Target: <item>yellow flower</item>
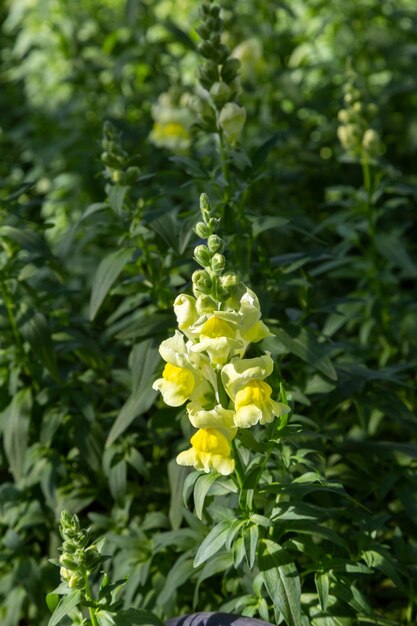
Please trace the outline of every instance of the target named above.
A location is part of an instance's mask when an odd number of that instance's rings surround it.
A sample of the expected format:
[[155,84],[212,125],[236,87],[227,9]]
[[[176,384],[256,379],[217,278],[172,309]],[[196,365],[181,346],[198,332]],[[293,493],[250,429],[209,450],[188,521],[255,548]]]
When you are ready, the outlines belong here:
[[224,364],[228,359],[232,350],[241,350],[243,346],[242,342],[236,338],[237,330],[237,326],[223,319],[221,312],[216,312],[202,323],[194,325],[193,329],[199,332],[199,342],[190,349],[195,352],[201,352],[206,351],[213,365],[220,366]]
[[271,399],[272,388],[266,382],[259,380],[251,380],[241,389],[237,393],[235,399],[235,411],[236,409],[235,422],[236,426],[243,428],[248,428],[258,423],[264,424],[273,421],[274,416],[282,416],[288,412],[288,407]]
[[232,362],[224,366],[221,373],[222,380],[226,391],[235,404],[235,413],[234,422],[237,427],[248,428],[258,423],[264,424],[272,421],[275,416],[282,416],[289,412],[289,406],[271,399],[272,388],[264,380],[273,372],[273,361],[268,353],[260,357],[248,359],[235,358]]
[[228,475],[233,472],[235,463],[231,456],[231,449],[230,442],[234,435],[230,432],[230,438],[218,430],[213,428],[204,428],[198,430],[192,437],[190,442],[192,446],[190,449],[180,453],[177,457],[177,462],[179,465],[192,466],[198,470],[204,470],[207,474],[212,469],[224,475]]
[[185,343],[182,332],[176,331],[174,335],[161,343],[159,351],[163,359],[167,362],[161,378],[157,379],[153,384],[153,389],[160,391],[166,404],[170,406],[180,406],[192,396],[193,400],[198,401],[204,404],[204,399],[214,395],[215,373],[210,366],[206,356],[193,353],[189,350],[191,342]]
[[190,327],[196,322],[199,316],[196,306],[196,300],[192,296],[185,294],[181,294],[174,300],[174,312],[176,316],[179,329],[191,338],[197,334],[190,331]]
[[167,363],[163,371],[162,377],[153,383],[153,389],[158,390],[162,393],[165,403],[171,406],[180,406],[190,397],[195,387],[196,382],[193,373],[188,369]]
[[224,105],[219,114],[218,120],[221,128],[228,143],[235,145],[239,139],[246,119],[246,110],[238,105],[234,102],[229,102]]
[[187,412],[192,425],[197,428],[216,428],[217,430],[226,431],[232,430],[236,433],[236,428],[234,424],[234,411],[232,410],[226,409],[219,404],[215,405],[212,409],[208,410],[204,409],[196,402],[190,402],[187,406]]

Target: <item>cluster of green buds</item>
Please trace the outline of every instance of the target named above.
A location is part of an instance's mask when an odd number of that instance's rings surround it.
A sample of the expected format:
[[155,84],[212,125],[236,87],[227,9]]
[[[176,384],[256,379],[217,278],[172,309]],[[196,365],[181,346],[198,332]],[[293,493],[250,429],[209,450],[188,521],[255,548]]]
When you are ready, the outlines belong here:
[[272,388],[265,380],[273,373],[274,364],[269,352],[253,358],[243,358],[248,346],[271,335],[261,316],[259,301],[255,293],[239,280],[236,274],[225,271],[224,242],[215,232],[220,222],[213,215],[207,194],[202,194],[200,201],[202,220],[195,226],[196,234],[208,242],[195,247],[194,257],[203,269],[195,271],[192,278],[194,296],[182,293],[175,299],[174,306],[178,327],[174,335],[160,344],[159,352],[166,363],[161,377],[154,382],[153,388],[160,391],[166,404],[176,407],[188,402],[186,409],[190,423],[198,430],[191,439],[191,448],[177,455],[177,463],[208,472],[213,469],[224,475],[231,474],[235,468],[232,442],[239,428],[247,428],[272,422],[276,418],[283,418],[290,411],[288,406],[271,398]]
[[140,174],[139,167],[131,165],[131,159],[121,145],[120,136],[111,122],[105,121],[103,128],[102,147],[101,160],[104,164],[106,177],[110,179],[113,184],[120,185],[131,185],[135,183]]
[[73,515],[65,510],[61,513],[59,530],[63,541],[61,549],[62,554],[59,558],[60,572],[61,577],[68,585],[69,589],[83,589],[86,584],[86,578],[89,574],[99,563],[101,558],[95,544],[89,545],[90,541],[90,535],[89,530],[82,529],[77,515]]
[[354,79],[350,79],[345,86],[344,101],[344,107],[338,112],[338,119],[340,123],[337,133],[343,148],[351,157],[359,159],[361,161],[371,161],[381,155],[384,148],[377,131],[371,127],[371,122],[377,112],[377,108],[373,103],[365,104],[362,100],[362,95],[359,89],[354,85]]
[[[215,114],[215,120],[218,132],[222,133],[228,143],[234,145],[238,142],[246,119],[246,110],[237,104],[236,100],[240,89],[239,76],[240,61],[232,56],[229,48],[222,40],[223,21],[220,14],[221,10],[219,5],[215,4],[210,0],[203,0],[201,11],[201,25],[196,29],[202,40],[197,49],[205,60],[199,70],[199,80],[202,86],[209,94]],[[199,112],[203,122],[210,122],[210,111],[202,105]]]

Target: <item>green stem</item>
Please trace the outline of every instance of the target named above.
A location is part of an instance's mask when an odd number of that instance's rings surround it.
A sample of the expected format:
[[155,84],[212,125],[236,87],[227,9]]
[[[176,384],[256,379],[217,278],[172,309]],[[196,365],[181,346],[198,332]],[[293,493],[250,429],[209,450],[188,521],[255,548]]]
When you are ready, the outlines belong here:
[[[85,597],[88,602],[94,602],[94,598],[91,591],[88,578],[88,574],[85,570],[84,574],[85,586]],[[99,626],[95,613],[95,609],[93,607],[89,606],[88,608],[90,617],[91,625],[92,626]]]
[[[244,475],[244,470],[243,466],[237,447],[235,440],[233,438],[231,445],[233,455],[235,462],[235,467],[238,484],[240,490],[240,496],[241,494],[243,489]],[[240,497],[239,495],[239,503],[240,501]]]
[[225,200],[225,203],[229,201],[230,197],[231,184],[231,180],[229,164],[227,156],[225,144],[223,134],[219,131],[219,148],[221,160],[222,172],[227,184]]

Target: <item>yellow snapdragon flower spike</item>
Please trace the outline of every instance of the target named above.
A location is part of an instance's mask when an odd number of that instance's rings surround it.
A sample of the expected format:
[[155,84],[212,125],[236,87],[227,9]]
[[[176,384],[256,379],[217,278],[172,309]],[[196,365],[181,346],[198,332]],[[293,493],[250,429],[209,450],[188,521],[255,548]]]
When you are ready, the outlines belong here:
[[235,463],[231,456],[231,452],[230,439],[222,432],[213,428],[202,428],[197,431],[190,440],[192,446],[190,449],[180,453],[177,458],[178,465],[193,466],[198,470],[203,470],[208,473],[210,470],[214,470],[224,475],[230,475],[234,470]]

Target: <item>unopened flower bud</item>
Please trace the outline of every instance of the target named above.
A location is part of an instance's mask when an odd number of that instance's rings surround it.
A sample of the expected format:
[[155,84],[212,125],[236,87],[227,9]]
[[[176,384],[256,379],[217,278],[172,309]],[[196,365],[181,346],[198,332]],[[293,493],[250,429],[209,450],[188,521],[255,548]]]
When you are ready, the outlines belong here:
[[224,242],[219,236],[215,235],[211,235],[208,239],[208,248],[211,253],[222,253],[224,249]]
[[246,118],[246,112],[244,108],[239,106],[233,102],[229,102],[221,109],[219,116],[219,123],[227,141],[232,145],[236,144],[240,137]]
[[71,570],[72,570],[76,569],[77,565],[77,564],[76,560],[72,558],[68,555],[66,554],[62,554],[59,559],[59,561],[60,565],[66,569]]
[[240,64],[239,60],[231,57],[226,60],[222,67],[221,72],[221,77],[225,82],[229,84],[235,79],[239,72]]
[[208,313],[212,313],[217,307],[215,302],[210,296],[204,295],[199,295],[196,300],[196,308],[199,315],[204,315]]
[[192,278],[194,292],[198,295],[202,294],[205,295],[210,295],[212,287],[212,282],[211,278],[209,274],[206,270],[198,270],[193,273]]
[[226,103],[230,99],[231,91],[228,85],[223,81],[219,82],[215,82],[212,86],[210,90],[210,94],[215,104],[220,106]]
[[194,257],[197,262],[198,263],[203,267],[208,267],[210,266],[211,256],[209,249],[204,245],[199,245],[195,248],[194,253]]
[[354,112],[357,113],[361,113],[363,109],[363,106],[361,102],[355,102],[352,107]]
[[208,238],[210,234],[210,230],[207,225],[203,222],[199,222],[195,225],[194,229],[196,233],[199,237],[203,239],[207,239]]
[[224,270],[226,263],[225,257],[221,254],[216,254],[212,257],[211,262],[211,267],[214,273],[218,275],[222,273]]
[[207,194],[203,193],[200,196],[200,208],[203,215],[203,217],[208,224],[210,217],[211,206],[209,198]]
[[220,279],[220,280],[222,287],[227,288],[232,288],[236,286],[239,282],[238,276],[236,274],[232,273],[228,273],[223,275]]

